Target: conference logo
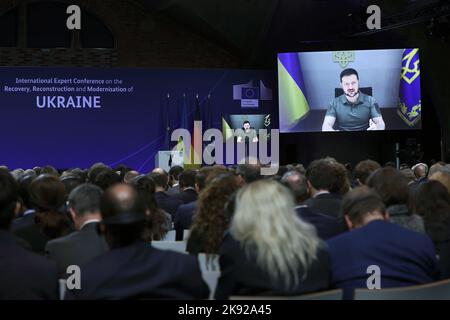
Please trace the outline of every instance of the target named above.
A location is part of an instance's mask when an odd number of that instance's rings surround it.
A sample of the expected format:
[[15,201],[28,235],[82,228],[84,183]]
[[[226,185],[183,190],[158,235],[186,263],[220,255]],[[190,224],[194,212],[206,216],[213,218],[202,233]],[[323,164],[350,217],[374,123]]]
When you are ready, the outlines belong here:
[[[195,164],[200,165],[204,163],[207,165],[222,164],[227,164],[231,165],[236,163],[234,155],[236,149],[237,160],[238,164],[257,164],[261,165],[260,173],[263,175],[273,175],[277,173],[279,168],[279,129],[273,129],[269,130],[265,129],[258,129],[258,141],[248,141],[236,142],[234,138],[237,130],[229,129],[232,131],[227,133],[228,139],[224,139],[224,136],[221,130],[213,128],[206,130],[203,134],[202,125],[202,121],[194,121],[193,137],[188,129],[180,128],[173,131],[171,135],[171,141],[179,143],[171,149],[174,152],[180,152],[180,140],[183,149],[185,165]],[[225,141],[225,162],[224,161],[224,145],[223,141]],[[270,144],[270,156],[268,151]],[[205,142],[206,147],[202,148]]]
[[251,80],[247,83],[241,84],[237,84],[233,85],[233,100],[239,100],[242,108],[258,108],[261,101],[272,101],[272,90],[264,85],[263,81],[259,80],[259,86],[256,86],[254,80]]

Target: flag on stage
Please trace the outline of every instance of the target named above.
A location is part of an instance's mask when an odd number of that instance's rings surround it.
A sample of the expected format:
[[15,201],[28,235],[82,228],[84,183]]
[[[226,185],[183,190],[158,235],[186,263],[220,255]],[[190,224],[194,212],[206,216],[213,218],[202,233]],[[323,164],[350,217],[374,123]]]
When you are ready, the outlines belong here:
[[233,131],[230,126],[227,122],[223,116],[222,119],[222,133],[224,138],[224,142],[226,142],[228,139],[233,138]]
[[284,128],[288,129],[292,127],[296,124],[308,114],[310,109],[307,99],[298,53],[280,53],[278,56],[278,79],[279,95],[280,125],[280,129]]
[[414,126],[421,118],[421,101],[420,80],[419,49],[415,48],[416,49],[404,49],[402,57],[402,66],[400,79],[399,96],[399,102],[397,112],[398,114],[408,126]]
[[195,121],[202,121],[201,115],[201,111],[199,99],[199,95],[197,93],[195,100],[195,105],[194,122],[193,129],[191,133],[191,140],[192,138],[191,147],[191,164],[190,168],[199,168],[202,163],[202,146],[203,142],[202,127],[195,124]]
[[170,150],[171,130],[172,130],[170,120],[170,114],[169,112],[170,108],[169,103],[170,99],[170,95],[168,92],[166,96],[164,99],[163,106],[164,106],[162,111],[161,114],[162,119],[161,124],[163,124],[163,126],[162,130],[164,130],[164,138],[162,148],[162,150]]
[[[179,118],[180,120],[178,128],[181,128],[186,129],[190,131],[190,122],[189,120],[190,116],[190,112],[188,103],[187,98],[185,93],[183,93],[179,103]],[[183,153],[184,161],[185,163],[189,163],[190,159],[189,158],[188,153],[190,153],[189,146],[190,148],[190,141],[186,141],[186,146],[181,136],[178,140],[176,147],[175,146],[176,151],[182,151]]]

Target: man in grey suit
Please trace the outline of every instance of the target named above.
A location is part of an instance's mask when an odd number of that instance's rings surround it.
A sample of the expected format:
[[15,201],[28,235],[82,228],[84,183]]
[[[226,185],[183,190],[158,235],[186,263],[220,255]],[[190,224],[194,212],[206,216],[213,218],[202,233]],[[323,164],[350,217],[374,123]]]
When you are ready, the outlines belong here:
[[85,183],[79,186],[70,193],[68,199],[68,209],[73,219],[76,231],[66,236],[49,241],[46,246],[46,255],[57,263],[59,274],[64,278],[69,276],[66,272],[68,266],[73,265],[81,266],[97,256],[109,250],[107,244],[102,235],[99,234],[98,229],[99,223],[101,219],[100,210],[100,201],[103,191],[97,186]]

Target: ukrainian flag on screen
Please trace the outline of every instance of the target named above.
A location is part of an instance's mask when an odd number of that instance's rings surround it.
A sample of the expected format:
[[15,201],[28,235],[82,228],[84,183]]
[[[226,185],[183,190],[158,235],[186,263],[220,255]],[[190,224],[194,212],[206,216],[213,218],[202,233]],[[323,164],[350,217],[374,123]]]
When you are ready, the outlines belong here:
[[288,131],[309,113],[310,108],[306,97],[304,83],[300,65],[300,62],[298,53],[282,53],[278,55],[278,76],[279,98],[279,109],[280,131]]

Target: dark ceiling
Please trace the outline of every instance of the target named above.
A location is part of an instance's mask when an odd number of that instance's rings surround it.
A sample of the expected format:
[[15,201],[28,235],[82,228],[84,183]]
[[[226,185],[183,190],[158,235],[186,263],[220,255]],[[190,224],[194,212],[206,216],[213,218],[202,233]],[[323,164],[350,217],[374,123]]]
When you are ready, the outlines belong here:
[[[383,28],[383,21],[390,23],[405,20],[405,14],[410,12],[414,18],[421,13],[420,9],[432,5],[448,3],[448,0],[386,0],[382,1],[362,0],[215,0],[140,0],[152,11],[161,13],[170,17],[203,35],[233,49],[244,58],[244,64],[257,65],[275,51],[294,47],[304,41],[317,41],[343,39],[363,30],[366,19],[370,16],[365,12],[368,5],[375,4],[379,5],[381,9]],[[411,21],[411,14],[407,18]]]

